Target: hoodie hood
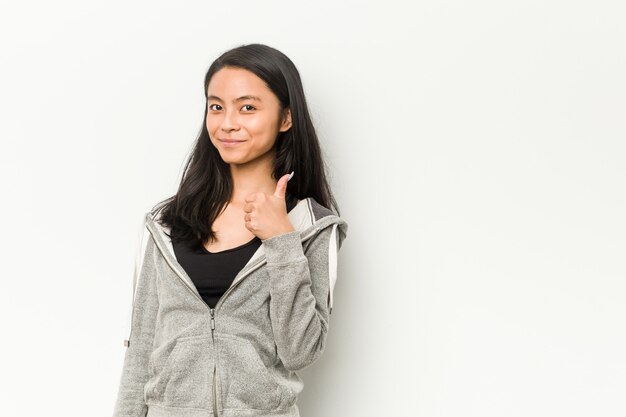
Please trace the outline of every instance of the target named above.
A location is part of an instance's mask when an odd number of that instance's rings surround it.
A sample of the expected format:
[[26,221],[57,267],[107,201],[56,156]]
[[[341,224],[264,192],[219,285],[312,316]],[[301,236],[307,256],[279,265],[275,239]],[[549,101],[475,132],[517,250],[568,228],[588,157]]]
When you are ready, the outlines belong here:
[[[303,244],[322,230],[328,227],[332,227],[329,252],[330,308],[332,312],[333,298],[333,292],[337,277],[337,254],[347,236],[348,224],[333,211],[323,206],[312,197],[308,197],[298,202],[294,208],[287,213],[288,217],[294,228],[300,232],[300,237]],[[133,281],[133,302],[134,302],[137,279],[141,272],[146,242],[146,233],[152,233],[157,243],[171,267],[183,278],[193,291],[199,294],[194,284],[177,261],[171,240],[168,236],[170,232],[170,228],[160,223],[162,211],[158,210],[145,213],[142,220],[138,247],[135,256],[135,269]],[[262,244],[235,278],[231,286],[235,284],[244,274],[249,272],[250,266],[261,267],[265,262],[265,246]]]

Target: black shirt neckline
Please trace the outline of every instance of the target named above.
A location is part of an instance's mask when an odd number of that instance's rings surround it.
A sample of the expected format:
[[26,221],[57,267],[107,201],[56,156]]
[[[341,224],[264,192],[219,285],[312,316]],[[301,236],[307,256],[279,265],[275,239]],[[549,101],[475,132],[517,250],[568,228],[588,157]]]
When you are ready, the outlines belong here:
[[200,245],[200,248],[203,253],[211,255],[221,254],[230,252],[241,249],[250,245],[256,241],[257,240],[261,240],[256,236],[249,241],[239,246],[232,248],[231,248],[216,252],[211,252],[206,249],[203,245]]

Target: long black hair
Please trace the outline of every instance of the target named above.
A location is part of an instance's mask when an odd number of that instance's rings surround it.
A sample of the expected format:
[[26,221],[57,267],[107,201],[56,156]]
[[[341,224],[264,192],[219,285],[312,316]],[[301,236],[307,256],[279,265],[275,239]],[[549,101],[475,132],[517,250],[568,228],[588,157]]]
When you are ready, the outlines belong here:
[[[241,68],[250,71],[262,79],[280,101],[281,113],[287,108],[291,109],[292,127],[284,132],[279,132],[274,147],[276,152],[273,167],[272,177],[277,180],[288,172],[296,171],[294,176],[288,183],[286,192],[300,199],[312,197],[319,203],[339,215],[339,209],[327,180],[322,152],[309,112],[299,72],[291,60],[281,52],[269,46],[257,43],[240,46],[225,52],[212,63],[204,77],[204,93],[206,98],[210,80],[217,71],[225,67]],[[170,237],[173,242],[186,242],[193,245],[202,244],[216,237],[211,225],[226,206],[232,195],[233,186],[230,167],[222,158],[210,139],[206,124],[208,106],[206,101],[201,131],[186,163],[178,189],[175,195],[156,204],[152,210],[153,214],[161,210],[160,223],[170,228]]]

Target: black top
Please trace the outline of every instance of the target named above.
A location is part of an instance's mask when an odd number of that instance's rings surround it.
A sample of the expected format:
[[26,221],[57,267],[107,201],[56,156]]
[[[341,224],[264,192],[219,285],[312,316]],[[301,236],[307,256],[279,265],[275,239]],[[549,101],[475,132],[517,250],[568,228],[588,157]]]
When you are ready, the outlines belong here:
[[[210,308],[214,308],[220,298],[231,285],[235,277],[247,263],[262,243],[261,239],[255,236],[252,240],[237,247],[217,252],[209,252],[202,244],[195,248],[188,244],[182,243],[174,243],[173,248],[178,262],[185,270],[195,285],[203,299]],[[286,193],[286,207],[288,213],[297,203],[297,198],[290,193]]]

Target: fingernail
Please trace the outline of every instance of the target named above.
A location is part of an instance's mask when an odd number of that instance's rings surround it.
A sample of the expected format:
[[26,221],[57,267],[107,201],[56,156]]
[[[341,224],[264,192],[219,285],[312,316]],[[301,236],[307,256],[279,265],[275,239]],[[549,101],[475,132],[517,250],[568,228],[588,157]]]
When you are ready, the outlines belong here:
[[288,181],[292,178],[295,172],[296,171],[292,171],[289,176],[288,179]]

